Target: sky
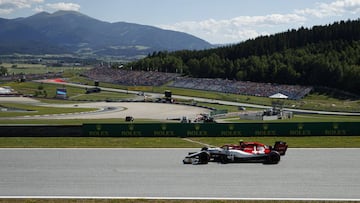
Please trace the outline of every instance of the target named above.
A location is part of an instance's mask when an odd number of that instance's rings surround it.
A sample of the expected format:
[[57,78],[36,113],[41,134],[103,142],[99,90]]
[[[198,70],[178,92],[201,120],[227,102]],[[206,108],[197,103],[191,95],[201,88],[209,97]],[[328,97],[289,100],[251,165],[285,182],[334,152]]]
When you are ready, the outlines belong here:
[[296,29],[303,26],[310,28],[315,25],[324,25],[331,24],[336,21],[360,19],[360,0],[0,0],[0,18],[11,19],[21,17],[27,17],[43,11],[52,13],[58,10],[70,10],[77,11],[94,18],[108,22],[127,22],[155,26],[160,28],[184,32],[188,33],[205,40],[213,44],[226,44],[237,43],[263,35],[268,35],[286,31],[290,29]]

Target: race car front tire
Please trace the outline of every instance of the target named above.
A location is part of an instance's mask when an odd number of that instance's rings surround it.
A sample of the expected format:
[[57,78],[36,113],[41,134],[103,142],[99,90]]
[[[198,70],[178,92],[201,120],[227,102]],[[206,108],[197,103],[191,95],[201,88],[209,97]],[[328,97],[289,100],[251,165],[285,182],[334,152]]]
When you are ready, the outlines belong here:
[[203,164],[207,164],[209,162],[210,158],[210,154],[207,152],[203,151],[203,152],[199,154],[199,162]]

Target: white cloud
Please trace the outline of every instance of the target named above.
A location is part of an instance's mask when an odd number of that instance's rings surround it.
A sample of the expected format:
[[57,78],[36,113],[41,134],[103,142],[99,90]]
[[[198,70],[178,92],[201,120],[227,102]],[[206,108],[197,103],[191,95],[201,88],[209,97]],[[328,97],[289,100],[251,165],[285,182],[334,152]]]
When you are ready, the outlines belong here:
[[59,2],[61,3],[47,4],[46,5],[46,6],[52,9],[59,10],[64,10],[79,11],[80,7],[80,5],[78,4],[73,3],[69,3]]
[[45,0],[0,0],[0,14],[9,14],[19,9],[30,8],[32,7],[32,5],[41,3]]
[[44,1],[42,0],[0,0],[0,8],[4,8],[13,9],[18,8],[16,9],[23,8],[30,8],[32,4],[38,3],[42,3]]
[[71,3],[66,3],[62,2],[50,4],[51,3],[45,4],[44,3],[45,0],[0,0],[0,14],[3,15],[7,15],[21,9],[31,9],[36,12],[40,12],[46,10],[46,8],[50,9],[59,10],[70,10],[77,11],[81,8],[79,4]]
[[301,24],[306,21],[305,17],[295,14],[289,14],[285,15],[279,14],[270,14],[272,15],[258,16],[240,16],[235,18],[224,20],[218,20],[210,19],[202,21],[197,22],[193,21],[182,22],[171,25],[160,25],[161,28],[186,32],[192,34],[208,41],[212,43],[228,43],[239,42],[250,38],[254,38],[260,35],[265,35],[269,33],[257,31],[270,27],[274,27],[289,24]]
[[299,10],[295,10],[287,14],[272,14],[260,16],[241,16],[230,19],[217,20],[213,19],[209,19],[201,21],[193,21],[181,22],[170,25],[159,25],[159,27],[189,33],[213,43],[235,43],[260,36],[261,35],[268,35],[277,32],[286,31],[286,29],[297,28],[305,24],[311,25],[311,20],[313,20],[327,17],[342,16],[346,14],[351,14],[355,15],[360,14],[360,0],[335,0],[330,3],[318,3],[313,6],[315,7]]
[[344,14],[345,13],[359,14],[360,12],[360,0],[338,0],[328,4],[324,3],[318,3],[315,8],[310,8],[299,10],[297,10],[294,12],[300,15],[311,15],[319,18],[323,18],[333,16],[340,16]]
[[0,8],[0,15],[5,15],[9,14],[13,12],[13,9],[4,9]]
[[34,8],[33,11],[35,11],[37,13],[45,11],[46,10],[42,7],[44,6],[38,6]]

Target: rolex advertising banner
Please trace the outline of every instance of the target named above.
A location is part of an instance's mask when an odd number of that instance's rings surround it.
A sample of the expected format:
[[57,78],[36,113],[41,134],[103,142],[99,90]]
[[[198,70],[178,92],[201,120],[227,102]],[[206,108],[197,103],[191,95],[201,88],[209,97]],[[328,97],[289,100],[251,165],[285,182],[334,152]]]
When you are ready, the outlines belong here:
[[108,137],[189,137],[227,137],[250,136],[333,136],[360,135],[360,123],[354,122],[322,122],[318,123],[310,122],[306,122],[302,123],[184,123],[149,123],[143,124],[137,123],[115,124],[83,124],[83,136]]

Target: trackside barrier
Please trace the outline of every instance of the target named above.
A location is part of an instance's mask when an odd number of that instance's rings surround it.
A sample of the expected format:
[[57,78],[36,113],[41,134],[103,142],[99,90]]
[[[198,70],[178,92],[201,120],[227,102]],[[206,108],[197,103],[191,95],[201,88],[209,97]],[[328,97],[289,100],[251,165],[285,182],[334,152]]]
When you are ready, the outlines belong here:
[[66,137],[78,137],[82,136],[83,129],[82,126],[76,125],[3,125],[5,126],[0,126],[0,137]]
[[119,124],[84,124],[83,126],[41,125],[8,125],[0,126],[0,137],[24,137],[28,136],[35,137],[39,136],[44,137],[77,137],[81,136],[90,137],[227,137],[250,136],[360,136],[360,122],[342,122],[310,123],[307,122],[303,123],[242,123],[234,124],[226,123],[206,124],[188,123],[184,124],[178,123],[161,123],[139,124],[135,123]]
[[226,137],[249,136],[360,136],[360,122],[322,122],[318,123],[312,122],[305,122],[303,123],[206,123],[202,124],[198,123],[152,123],[140,124],[136,123],[122,124],[83,124],[83,136],[98,137],[181,137]]

